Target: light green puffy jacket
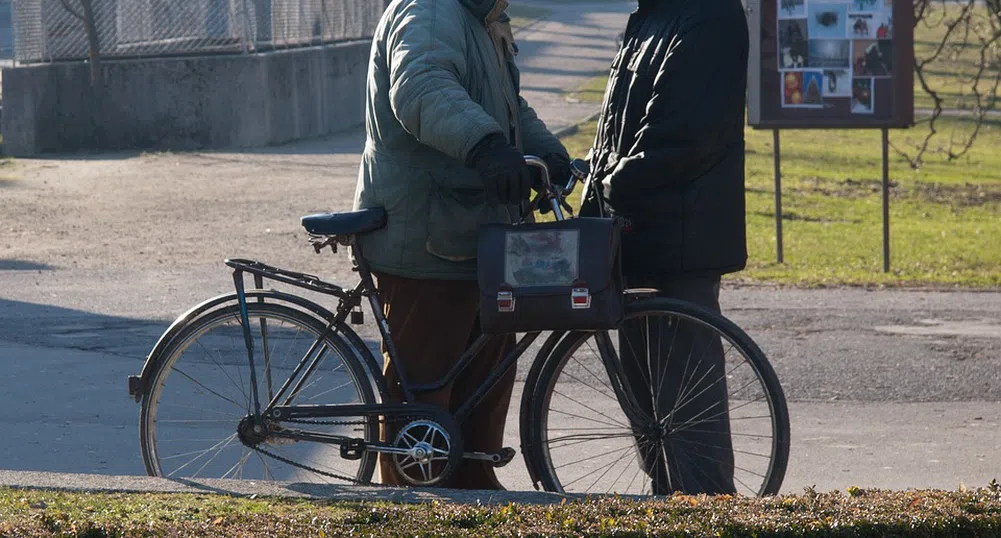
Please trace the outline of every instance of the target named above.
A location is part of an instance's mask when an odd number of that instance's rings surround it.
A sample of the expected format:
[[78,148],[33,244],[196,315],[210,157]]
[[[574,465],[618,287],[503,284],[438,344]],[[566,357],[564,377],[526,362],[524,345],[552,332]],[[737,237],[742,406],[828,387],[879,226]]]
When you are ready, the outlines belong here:
[[386,228],[359,237],[363,256],[374,270],[405,277],[467,280],[475,278],[477,236],[481,223],[508,222],[519,217],[519,208],[487,204],[479,174],[464,164],[468,153],[486,134],[501,133],[511,139],[511,122],[503,84],[516,100],[515,120],[520,128],[520,151],[540,156],[567,152],[518,92],[518,73],[512,59],[503,70],[485,22],[498,17],[497,0],[394,0],[384,13],[373,38],[367,83],[366,124],[367,136],[355,196],[355,208],[384,207],[389,215]]

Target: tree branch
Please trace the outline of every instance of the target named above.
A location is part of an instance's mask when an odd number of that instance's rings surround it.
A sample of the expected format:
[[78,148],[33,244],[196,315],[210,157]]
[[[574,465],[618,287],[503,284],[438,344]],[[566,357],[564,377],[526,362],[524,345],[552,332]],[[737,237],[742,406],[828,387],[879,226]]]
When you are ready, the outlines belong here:
[[[948,145],[933,151],[943,154],[949,162],[966,156],[975,143],[984,123],[996,107],[998,90],[1001,85],[1001,71],[993,67],[1001,61],[999,50],[1001,42],[1001,0],[985,0],[987,12],[980,11],[978,0],[916,0],[914,5],[915,27],[922,25],[926,28],[944,30],[941,40],[934,44],[928,55],[915,58],[915,75],[921,89],[931,100],[933,107],[925,123],[928,130],[921,141],[912,148],[915,152],[911,154],[891,141],[891,146],[896,153],[907,160],[912,168],[918,168],[923,164],[924,156],[931,152],[933,139],[940,134],[939,121],[945,114],[947,103],[940,93],[941,88],[934,88],[930,77],[933,68],[941,71],[944,64],[951,66],[946,75],[952,76],[963,85],[959,90],[960,102],[947,104],[957,110],[968,110],[973,119],[972,131],[959,135],[954,128],[948,139]],[[971,50],[975,59],[971,62],[977,66],[971,74],[957,73],[954,67],[963,65],[962,59],[970,60]],[[963,107],[969,101],[973,108]]]

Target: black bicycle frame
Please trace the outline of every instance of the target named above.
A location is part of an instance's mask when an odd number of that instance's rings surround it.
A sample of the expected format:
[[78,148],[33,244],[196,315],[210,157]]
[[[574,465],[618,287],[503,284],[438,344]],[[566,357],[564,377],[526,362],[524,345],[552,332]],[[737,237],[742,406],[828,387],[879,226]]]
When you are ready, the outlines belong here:
[[[270,416],[274,410],[279,410],[282,417],[305,416],[316,418],[355,415],[360,408],[369,412],[383,410],[389,413],[399,413],[402,407],[393,404],[355,405],[321,405],[291,406],[291,401],[320,362],[327,350],[323,342],[329,333],[335,334],[352,310],[360,304],[362,298],[368,298],[376,323],[404,395],[404,403],[410,405],[416,402],[415,395],[440,390],[453,382],[471,363],[494,335],[480,335],[463,354],[449,372],[435,382],[424,384],[411,383],[401,368],[396,347],[369,267],[361,254],[361,248],[355,243],[351,248],[361,281],[351,290],[324,282],[315,276],[283,270],[250,260],[227,260],[226,264],[234,268],[233,278],[239,303],[252,387],[251,397],[254,401],[255,420],[259,422],[262,416]],[[244,272],[254,273],[256,286],[262,287],[262,279],[267,278],[339,298],[339,303],[334,317],[329,320],[326,331],[319,336],[293,370],[292,374],[275,393],[271,394],[270,372],[266,373],[268,378],[269,400],[262,411],[257,388],[256,364],[243,277]],[[526,333],[477,389],[452,416],[459,425],[508,372],[541,332]],[[262,335],[266,335],[266,327],[262,319]],[[372,374],[382,375],[379,371]]]
[[[262,415],[277,418],[292,416],[307,416],[313,418],[348,416],[363,409],[365,414],[381,411],[391,414],[398,413],[407,406],[424,407],[416,404],[415,394],[433,392],[453,383],[494,335],[482,335],[476,339],[447,374],[433,383],[415,384],[410,382],[400,366],[397,350],[369,267],[356,241],[348,241],[361,279],[354,289],[347,290],[336,285],[324,282],[316,276],[284,270],[249,260],[226,260],[227,264],[235,269],[233,276],[239,302],[243,329],[251,371],[252,395],[256,422],[260,422]],[[242,275],[245,271],[254,274],[257,286],[262,288],[262,279],[267,278],[340,298],[336,314],[329,320],[326,331],[320,335],[277,393],[271,394],[270,371],[267,376],[269,401],[262,414],[257,390],[253,344]],[[368,299],[384,344],[404,394],[404,408],[398,404],[289,406],[305,381],[318,365],[326,349],[322,343],[328,333],[336,333],[353,308],[359,307],[362,297]],[[458,426],[469,414],[497,384],[542,332],[532,332],[524,335],[502,361],[452,416]],[[606,365],[614,389],[627,414],[639,407],[616,381],[622,378],[620,365]],[[555,198],[550,200],[558,219],[562,220],[563,215],[559,201]],[[601,198],[596,186],[589,182],[585,189],[590,188],[601,206]],[[566,190],[568,194],[575,180],[572,176]],[[286,393],[290,393],[283,405],[278,404]],[[266,339],[266,327],[262,319],[262,334]],[[290,389],[292,382],[298,375],[300,380]],[[383,375],[380,371],[372,374]],[[545,180],[549,185],[548,174]],[[611,348],[608,342],[604,347]]]

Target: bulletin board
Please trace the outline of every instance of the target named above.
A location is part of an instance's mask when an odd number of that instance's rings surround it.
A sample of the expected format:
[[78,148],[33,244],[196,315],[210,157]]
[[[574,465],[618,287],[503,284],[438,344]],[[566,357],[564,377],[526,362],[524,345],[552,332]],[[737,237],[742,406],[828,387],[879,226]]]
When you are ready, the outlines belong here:
[[751,57],[749,63],[748,122],[752,127],[768,129],[839,128],[905,128],[913,126],[913,0],[746,0],[751,31]]

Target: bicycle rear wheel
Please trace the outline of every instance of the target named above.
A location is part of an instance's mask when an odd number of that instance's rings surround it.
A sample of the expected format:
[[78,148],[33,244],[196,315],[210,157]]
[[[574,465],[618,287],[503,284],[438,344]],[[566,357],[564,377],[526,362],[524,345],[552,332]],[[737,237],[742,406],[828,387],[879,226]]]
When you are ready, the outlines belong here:
[[[246,425],[241,431],[241,423],[252,413],[250,371],[238,304],[234,304],[201,316],[182,329],[158,357],[147,392],[143,395],[140,425],[141,447],[148,474],[174,478],[235,478],[308,482],[330,482],[336,480],[370,482],[376,463],[376,455],[366,451],[359,460],[341,459],[339,445],[274,438],[248,439]],[[306,361],[309,365],[289,385],[288,395],[293,398],[285,405],[314,404],[373,404],[377,401],[368,372],[351,345],[338,334],[326,331],[326,325],[316,317],[283,305],[253,302],[246,304],[254,341],[257,387],[262,410],[287,381],[311,348],[316,349]],[[378,421],[370,417],[339,417],[326,424],[304,425],[305,430],[375,442],[379,439]]]
[[523,392],[522,443],[532,473],[547,491],[570,493],[666,494],[672,492],[759,495],[777,494],[784,477],[789,451],[789,420],[784,396],[776,375],[761,350],[745,332],[718,313],[684,302],[661,298],[646,298],[627,304],[625,321],[616,332],[568,333],[548,356],[534,364]]

